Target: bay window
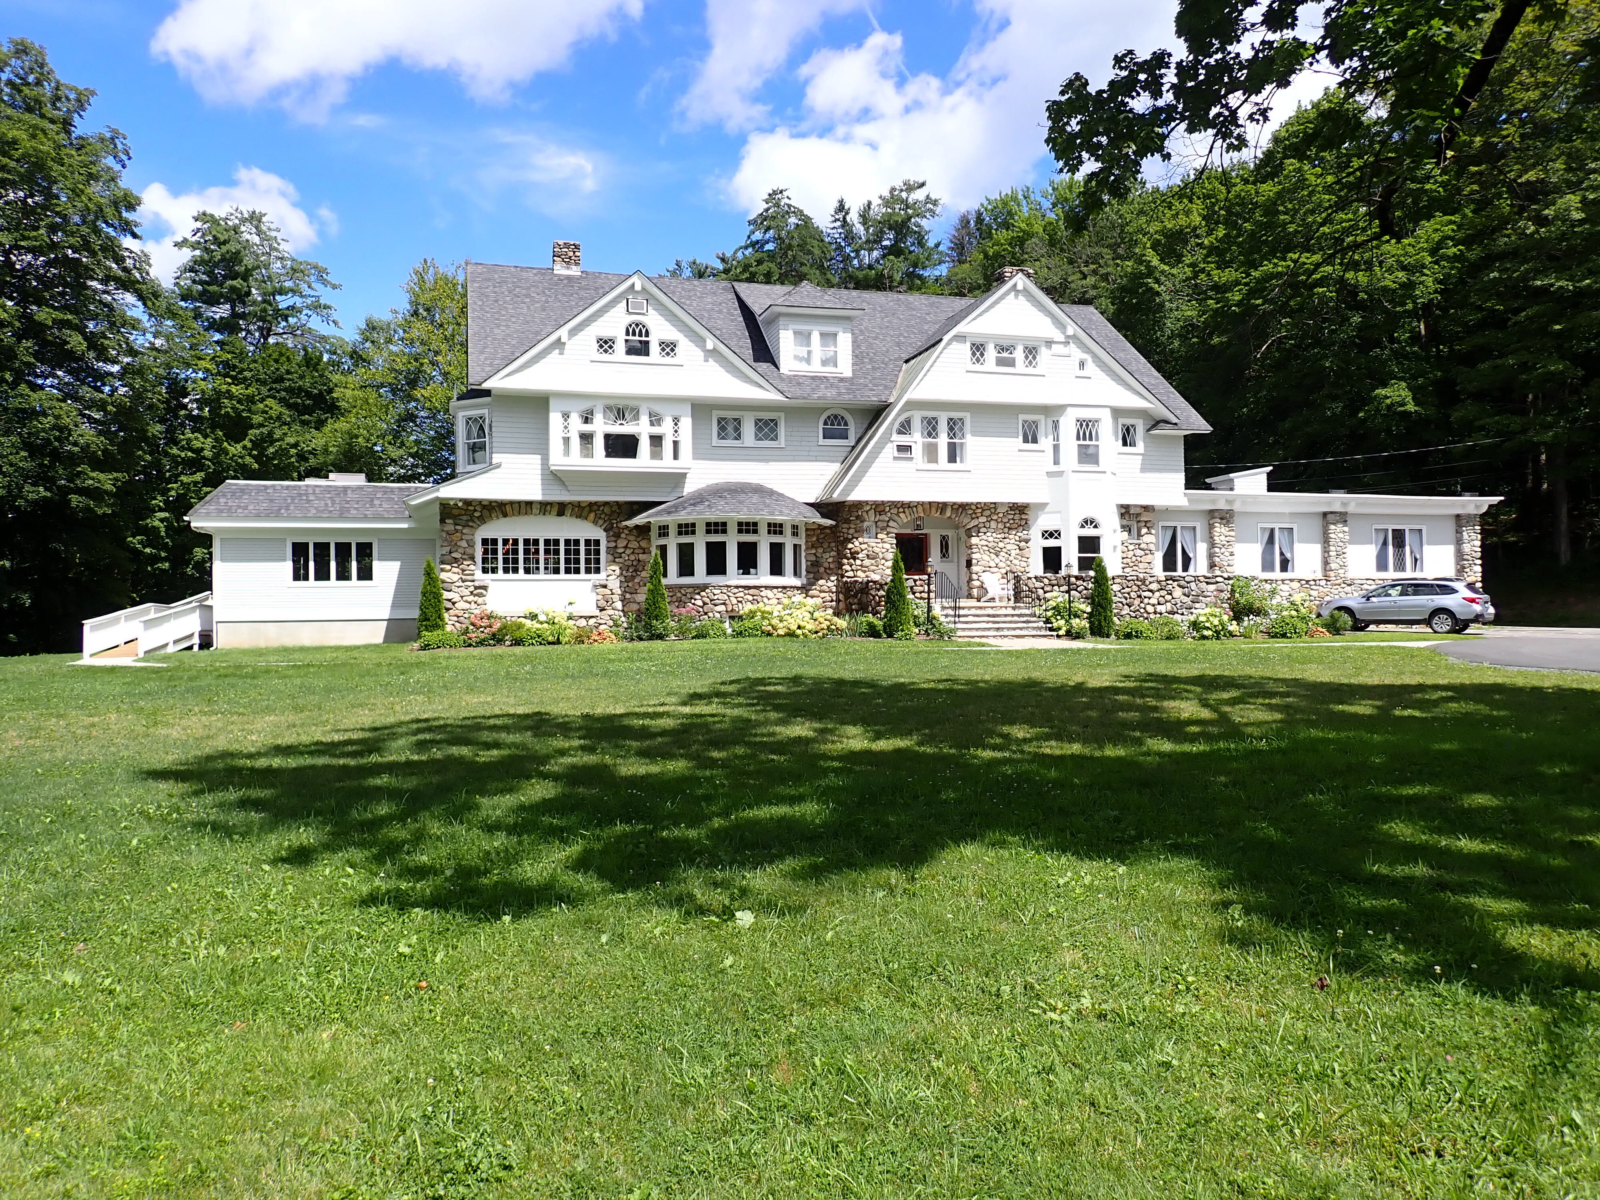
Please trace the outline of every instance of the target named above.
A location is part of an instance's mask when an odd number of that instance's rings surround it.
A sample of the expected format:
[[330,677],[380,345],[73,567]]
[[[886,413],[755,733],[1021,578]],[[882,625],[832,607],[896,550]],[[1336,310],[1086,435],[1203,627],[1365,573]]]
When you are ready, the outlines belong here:
[[749,580],[765,586],[804,583],[803,524],[784,520],[747,518],[677,521],[654,526],[655,551],[668,569],[668,581],[674,585],[722,581],[731,578]]

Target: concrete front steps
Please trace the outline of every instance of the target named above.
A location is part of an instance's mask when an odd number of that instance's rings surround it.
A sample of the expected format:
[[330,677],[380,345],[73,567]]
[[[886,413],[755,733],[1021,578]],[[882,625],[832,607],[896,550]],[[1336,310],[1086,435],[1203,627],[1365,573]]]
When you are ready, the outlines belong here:
[[981,603],[974,601],[963,601],[956,606],[947,602],[936,602],[935,607],[948,625],[953,627],[958,637],[982,640],[991,640],[1020,637],[1034,638],[1054,636],[1053,631],[1036,614],[1030,606],[1011,603]]

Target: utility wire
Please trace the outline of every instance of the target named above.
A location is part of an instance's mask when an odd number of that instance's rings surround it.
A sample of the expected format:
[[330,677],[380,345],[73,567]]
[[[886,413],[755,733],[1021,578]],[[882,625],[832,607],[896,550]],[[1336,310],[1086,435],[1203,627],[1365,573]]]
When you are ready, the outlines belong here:
[[1351,461],[1361,459],[1427,453],[1431,451],[1497,443],[1511,440],[1511,436],[1492,438],[1403,450],[1295,460],[1278,460],[1270,462],[1238,463],[1190,464],[1191,469],[1211,469],[1219,467],[1256,467]]

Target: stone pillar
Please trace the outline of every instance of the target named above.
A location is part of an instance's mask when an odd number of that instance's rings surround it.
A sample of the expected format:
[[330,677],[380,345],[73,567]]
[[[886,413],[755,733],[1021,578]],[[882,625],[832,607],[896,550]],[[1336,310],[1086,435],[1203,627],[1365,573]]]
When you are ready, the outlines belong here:
[[1236,562],[1235,536],[1236,528],[1235,513],[1229,509],[1217,509],[1208,511],[1208,535],[1209,549],[1207,566],[1209,574],[1236,574]]
[[1134,538],[1130,540],[1124,539],[1121,544],[1121,573],[1131,575],[1150,575],[1155,573],[1157,546],[1153,506],[1124,505],[1119,507],[1119,524],[1125,525],[1130,523],[1134,525]]
[[1461,579],[1482,585],[1482,557],[1480,515],[1473,513],[1456,514],[1455,522],[1456,576]]
[[1349,519],[1346,512],[1324,511],[1323,516],[1323,577],[1339,578],[1348,575]]

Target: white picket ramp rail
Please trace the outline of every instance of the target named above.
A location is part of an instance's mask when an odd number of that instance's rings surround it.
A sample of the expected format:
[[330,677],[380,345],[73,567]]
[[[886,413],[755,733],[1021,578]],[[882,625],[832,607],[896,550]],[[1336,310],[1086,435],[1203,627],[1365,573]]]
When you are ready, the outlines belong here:
[[89,660],[108,651],[132,646],[126,657],[142,657],[146,654],[197,648],[212,632],[212,593],[207,591],[170,605],[144,604],[83,621],[83,660]]

